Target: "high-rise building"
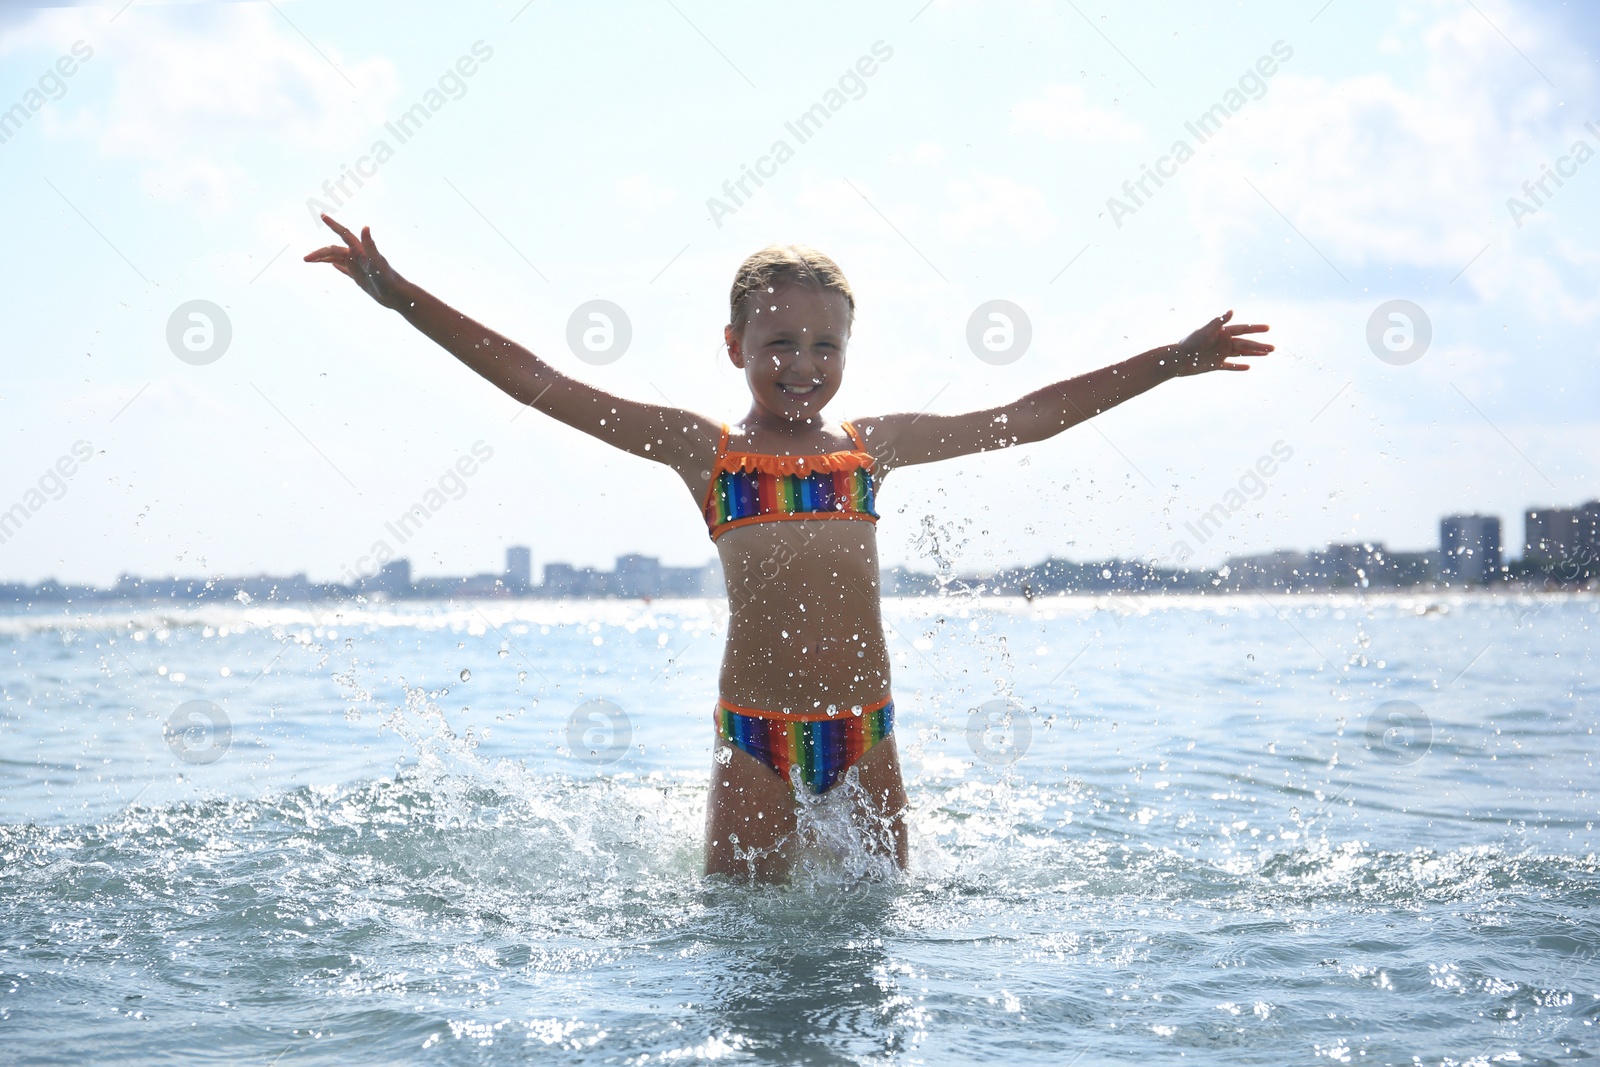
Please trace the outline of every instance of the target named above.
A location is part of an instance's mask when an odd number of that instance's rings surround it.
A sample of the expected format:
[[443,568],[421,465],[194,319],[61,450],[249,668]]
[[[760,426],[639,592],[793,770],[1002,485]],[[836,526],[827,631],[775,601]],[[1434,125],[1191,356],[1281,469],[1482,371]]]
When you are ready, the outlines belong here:
[[1538,508],[1525,511],[1525,533],[1524,556],[1529,560],[1548,564],[1577,559],[1586,551],[1594,553],[1600,550],[1600,501],[1592,501],[1578,508]]
[[608,574],[585,567],[580,568],[564,563],[546,563],[543,568],[543,580],[540,592],[542,596],[558,598],[579,597],[603,597],[609,594]]
[[1388,552],[1385,557],[1386,570],[1390,577],[1390,584],[1403,587],[1416,585],[1434,581],[1438,576],[1437,553],[1432,551],[1421,552]]
[[627,554],[617,557],[614,580],[616,594],[625,598],[658,597],[662,594],[662,569],[658,558],[635,554]]
[[398,558],[382,565],[378,575],[369,582],[373,589],[388,593],[392,597],[409,595],[412,591],[411,564],[407,558]]
[[525,595],[531,591],[532,579],[532,559],[531,550],[524,546],[511,546],[506,549],[506,564],[504,576],[504,585],[514,595]]
[[1326,562],[1323,553],[1291,550],[1279,550],[1259,555],[1229,557],[1225,562],[1227,572],[1225,590],[1259,593],[1302,591],[1327,587]]
[[1501,572],[1501,524],[1498,516],[1456,515],[1443,518],[1440,525],[1440,578],[1456,584],[1485,584]]
[[1357,587],[1382,587],[1393,584],[1393,574],[1388,562],[1388,554],[1383,543],[1347,543],[1343,544],[1330,544],[1324,554],[1324,573],[1329,584],[1336,588]]

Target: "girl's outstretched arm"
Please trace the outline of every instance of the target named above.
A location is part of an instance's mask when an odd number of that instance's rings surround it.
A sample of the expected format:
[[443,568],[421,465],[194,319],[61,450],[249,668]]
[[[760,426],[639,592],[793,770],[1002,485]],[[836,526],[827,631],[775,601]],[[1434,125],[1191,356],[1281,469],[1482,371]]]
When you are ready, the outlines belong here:
[[1267,331],[1268,325],[1227,325],[1233,314],[1231,310],[1192,333],[1184,341],[1141,353],[1123,362],[1041,388],[1013,402],[988,409],[955,415],[895,414],[854,420],[854,424],[868,435],[869,447],[882,465],[881,471],[1043,440],[1146,391],[1171,378],[1218,370],[1246,371],[1250,365],[1233,361],[1236,357],[1266,355],[1274,346],[1240,336]]
[[326,214],[322,218],[346,243],[326,246],[303,257],[309,262],[327,262],[351,278],[380,304],[399,312],[412,325],[513,398],[620,449],[674,467],[692,488],[703,483],[719,440],[720,424],[686,410],[623,399],[559,372],[529,350],[464,315],[398,274],[377,249],[369,229],[364,227],[359,238]]

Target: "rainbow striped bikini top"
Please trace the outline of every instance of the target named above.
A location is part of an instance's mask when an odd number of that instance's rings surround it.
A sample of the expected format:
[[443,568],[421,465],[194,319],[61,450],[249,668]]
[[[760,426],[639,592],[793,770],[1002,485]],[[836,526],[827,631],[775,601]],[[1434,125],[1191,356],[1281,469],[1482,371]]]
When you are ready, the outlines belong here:
[[725,423],[703,509],[712,540],[734,527],[769,521],[809,519],[855,519],[877,522],[871,474],[873,459],[854,427],[849,422],[841,423],[856,445],[856,450],[799,456],[728,451],[729,428]]

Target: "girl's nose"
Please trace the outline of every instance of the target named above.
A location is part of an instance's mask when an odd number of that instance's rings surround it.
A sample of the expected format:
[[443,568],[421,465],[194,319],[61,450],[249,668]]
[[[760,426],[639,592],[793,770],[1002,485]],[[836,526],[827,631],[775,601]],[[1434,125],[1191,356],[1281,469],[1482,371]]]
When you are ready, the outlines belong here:
[[806,349],[801,348],[789,362],[788,370],[793,373],[817,379],[820,373],[818,363]]

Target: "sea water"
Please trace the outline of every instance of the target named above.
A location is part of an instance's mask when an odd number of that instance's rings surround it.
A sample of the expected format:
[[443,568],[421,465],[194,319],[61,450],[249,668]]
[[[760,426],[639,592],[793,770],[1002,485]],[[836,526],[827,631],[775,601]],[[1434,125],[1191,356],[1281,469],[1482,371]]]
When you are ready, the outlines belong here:
[[1600,872],[1596,858],[1597,610],[1594,596],[1424,596],[931,598],[886,601],[899,743],[911,798],[912,868],[901,875],[858,856],[813,857],[792,886],[751,888],[701,876],[715,685],[726,611],[711,601],[548,601],[42,609],[0,616],[0,1060],[16,1063],[924,1063],[1533,1064],[1570,1062],[1600,1051]]

